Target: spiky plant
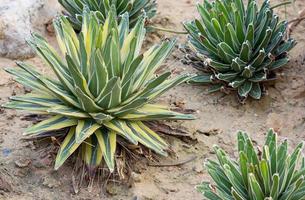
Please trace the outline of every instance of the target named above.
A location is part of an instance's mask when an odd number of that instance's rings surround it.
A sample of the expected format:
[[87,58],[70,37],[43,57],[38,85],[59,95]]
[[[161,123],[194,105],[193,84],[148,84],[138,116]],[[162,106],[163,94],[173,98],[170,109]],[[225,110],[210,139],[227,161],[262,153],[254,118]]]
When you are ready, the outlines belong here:
[[277,136],[272,129],[267,133],[266,142],[262,149],[256,150],[251,140],[246,133],[238,132],[238,146],[239,158],[237,161],[233,160],[220,148],[216,146],[214,149],[217,156],[218,162],[210,160],[206,162],[206,169],[214,181],[214,185],[204,181],[197,189],[208,199],[213,200],[305,200],[305,183],[304,179],[305,173],[305,163],[302,155],[303,143],[300,143],[290,155],[288,152],[288,145],[287,140],[278,145]]
[[194,78],[193,81],[199,83],[211,83],[210,93],[221,90],[237,90],[239,99],[244,100],[249,96],[255,99],[260,99],[262,95],[263,84],[262,83],[275,78],[274,70],[276,70],[288,63],[287,52],[295,46],[296,42],[292,39],[285,40],[285,36],[287,25],[287,21],[280,21],[278,16],[274,14],[273,9],[269,4],[269,0],[265,0],[259,9],[256,0],[248,0],[247,6],[244,5],[242,0],[217,0],[211,3],[205,0],[203,4],[198,4],[197,6],[201,19],[185,23],[184,25],[189,34],[189,45],[193,55],[186,56],[188,62],[203,71],[203,74]]
[[66,56],[64,60],[43,38],[35,34],[29,43],[43,60],[47,62],[57,77],[56,79],[42,75],[29,65],[21,62],[17,63],[20,68],[8,68],[8,72],[15,76],[16,81],[27,87],[33,88],[32,92],[25,95],[11,97],[11,101],[3,106],[7,108],[26,110],[47,115],[49,118],[27,129],[24,135],[35,136],[42,135],[46,132],[65,128],[69,129],[57,155],[55,165],[55,169],[59,168],[71,154],[80,148],[82,157],[86,164],[91,167],[97,167],[101,162],[103,157],[110,170],[114,170],[114,160],[118,137],[123,138],[134,144],[140,143],[162,155],[166,155],[167,144],[162,138],[142,122],[149,120],[171,120],[194,119],[191,115],[178,113],[171,111],[165,106],[152,103],[153,100],[171,88],[187,80],[189,75],[180,75],[169,80],[170,72],[165,72],[158,76],[154,73],[162,63],[168,57],[176,41],[166,41],[159,45],[155,45],[142,54],[141,49],[145,34],[144,17],[139,20],[134,28],[129,33],[129,25],[128,14],[124,14],[119,26],[117,23],[114,11],[110,11],[108,17],[103,26],[99,26],[95,13],[84,10],[82,29],[79,35],[75,33],[71,25],[66,18],[62,17],[54,22],[58,43],[63,55]]
[[82,23],[82,14],[85,7],[88,7],[92,11],[100,11],[96,15],[98,19],[103,23],[106,19],[108,13],[112,6],[115,8],[117,16],[119,16],[127,12],[129,13],[130,26],[133,27],[136,23],[140,16],[141,16],[144,10],[148,18],[154,17],[156,13],[156,0],[93,0],[95,1],[89,0],[58,0],[61,5],[65,8],[68,13],[68,20],[72,23],[75,30],[80,30]]

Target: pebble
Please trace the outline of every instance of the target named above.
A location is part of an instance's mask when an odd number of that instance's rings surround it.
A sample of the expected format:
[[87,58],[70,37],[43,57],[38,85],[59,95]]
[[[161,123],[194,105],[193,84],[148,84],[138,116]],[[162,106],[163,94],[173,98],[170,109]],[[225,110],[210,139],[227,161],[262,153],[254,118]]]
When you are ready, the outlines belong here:
[[141,182],[141,174],[140,174],[133,172],[132,171],[131,176],[132,180],[135,182]]
[[47,187],[50,188],[55,188],[60,186],[61,184],[59,181],[53,178],[49,177],[45,177],[43,178],[43,182],[42,184]]
[[22,158],[20,159],[15,161],[15,165],[20,168],[24,168],[29,166],[31,162],[31,160],[26,158]]

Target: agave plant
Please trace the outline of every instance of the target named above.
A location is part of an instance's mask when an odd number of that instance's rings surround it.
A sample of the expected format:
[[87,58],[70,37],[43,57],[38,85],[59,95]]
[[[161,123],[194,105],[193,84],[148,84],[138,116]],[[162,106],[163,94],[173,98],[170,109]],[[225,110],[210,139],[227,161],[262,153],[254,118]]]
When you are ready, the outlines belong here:
[[205,73],[194,78],[193,81],[199,83],[213,83],[210,92],[222,90],[226,91],[231,90],[237,90],[240,100],[244,100],[249,96],[255,99],[260,99],[262,95],[263,87],[262,83],[275,78],[274,70],[278,69],[288,63],[287,52],[295,46],[296,42],[292,39],[285,39],[287,25],[287,21],[280,21],[278,16],[273,11],[273,7],[270,6],[269,0],[265,0],[259,9],[256,0],[249,0],[246,7],[241,0],[217,0],[211,3],[206,0],[197,6],[201,19],[185,23],[185,27],[189,34],[189,44],[192,54],[186,57],[188,62]]
[[148,18],[154,17],[156,13],[156,0],[93,0],[95,1],[89,0],[58,0],[61,5],[65,8],[68,13],[68,17],[69,21],[73,24],[74,29],[78,31],[81,29],[82,21],[82,14],[85,7],[88,7],[92,11],[98,11],[96,17],[103,23],[106,19],[108,13],[112,6],[114,6],[118,17],[126,12],[130,13],[129,14],[130,26],[133,27],[136,23],[140,16],[141,16],[144,10]]
[[71,154],[80,148],[82,157],[86,164],[91,167],[95,167],[101,164],[103,158],[110,170],[114,170],[114,159],[118,138],[123,138],[134,144],[140,143],[162,155],[166,155],[167,143],[156,133],[145,125],[144,121],[151,120],[161,120],[166,119],[171,120],[194,119],[191,115],[170,111],[166,106],[150,103],[155,99],[169,89],[189,79],[187,75],[181,75],[169,80],[170,72],[165,72],[158,76],[154,73],[170,53],[176,41],[166,41],[159,45],[155,45],[142,54],[141,49],[145,34],[144,17],[139,20],[133,29],[129,32],[129,25],[128,14],[124,14],[120,24],[117,24],[115,13],[111,10],[104,24],[100,26],[94,13],[85,10],[83,16],[82,31],[77,35],[66,18],[61,17],[54,22],[58,43],[63,55],[65,55],[65,60],[39,35],[34,34],[33,39],[29,42],[43,60],[47,62],[54,72],[58,79],[51,78],[41,74],[28,64],[17,62],[18,68],[8,68],[8,72],[15,76],[17,82],[33,89],[31,93],[24,95],[11,97],[11,101],[3,106],[7,108],[27,110],[36,113],[44,114],[51,117],[25,130],[25,135],[34,136],[43,136],[45,132],[62,129],[68,129],[56,158],[55,169],[59,168]]
[[305,183],[304,179],[305,173],[305,161],[302,155],[303,143],[300,143],[290,155],[288,152],[288,145],[287,140],[278,145],[277,135],[272,129],[267,134],[266,141],[261,151],[256,151],[251,140],[246,133],[238,132],[238,142],[239,160],[236,161],[229,158],[225,151],[216,146],[214,149],[217,156],[218,162],[209,160],[206,164],[207,171],[214,181],[215,185],[205,182],[198,186],[198,190],[208,199],[213,200],[305,200]]

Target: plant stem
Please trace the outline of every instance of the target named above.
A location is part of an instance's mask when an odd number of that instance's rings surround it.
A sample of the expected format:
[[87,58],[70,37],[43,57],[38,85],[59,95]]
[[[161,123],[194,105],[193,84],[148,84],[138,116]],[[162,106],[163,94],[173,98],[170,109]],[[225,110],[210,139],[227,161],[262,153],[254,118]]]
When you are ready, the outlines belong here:
[[274,9],[281,6],[291,4],[291,1],[285,1],[287,2],[283,2],[276,5],[270,7],[270,9]]
[[155,29],[155,30],[160,31],[172,33],[179,34],[186,34],[189,32],[183,31],[177,31],[173,30],[160,27],[150,26],[146,27],[148,28]]

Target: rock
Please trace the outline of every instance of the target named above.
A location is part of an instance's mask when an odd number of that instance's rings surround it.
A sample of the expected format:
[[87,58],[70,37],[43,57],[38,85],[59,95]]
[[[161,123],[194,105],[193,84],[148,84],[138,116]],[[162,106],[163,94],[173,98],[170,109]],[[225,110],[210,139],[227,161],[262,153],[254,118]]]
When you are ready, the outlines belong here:
[[135,182],[141,182],[141,175],[137,173],[133,172],[132,171],[131,176],[132,180]]
[[60,12],[61,8],[57,1],[58,0],[1,0],[0,9],[0,56],[2,56],[13,59],[20,59],[29,58],[35,56],[33,51],[26,42],[31,36],[31,32],[37,32],[41,34],[46,34],[46,23],[56,16],[56,14]]
[[0,176],[0,192],[1,190],[5,192],[9,192],[12,191],[12,187],[10,183],[6,180],[5,180],[4,176]]
[[15,165],[20,168],[24,168],[29,166],[31,162],[31,160],[26,158],[22,158],[20,159],[15,161]]
[[60,182],[51,177],[45,177],[43,178],[43,182],[42,184],[47,187],[50,188],[55,188],[60,186],[61,184]]

